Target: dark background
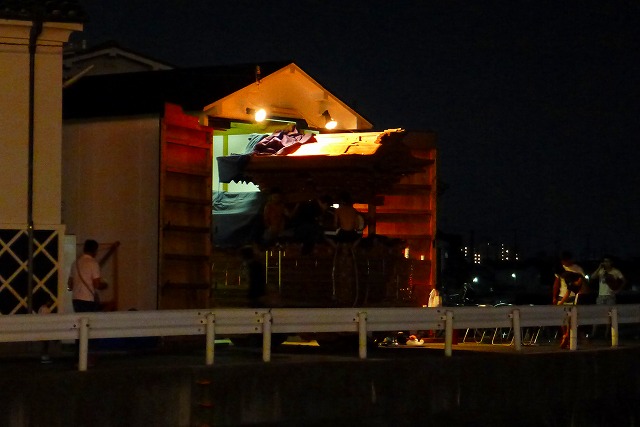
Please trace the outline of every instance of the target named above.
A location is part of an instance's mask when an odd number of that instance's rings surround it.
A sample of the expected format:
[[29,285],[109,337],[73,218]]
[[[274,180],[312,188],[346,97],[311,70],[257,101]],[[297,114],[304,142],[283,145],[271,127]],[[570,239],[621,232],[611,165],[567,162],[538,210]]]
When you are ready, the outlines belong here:
[[598,257],[604,251],[623,257],[638,255],[640,197],[636,187],[638,182],[640,67],[640,1],[428,1],[350,1],[144,0],[87,1],[83,3],[88,16],[85,31],[74,35],[72,41],[87,40],[89,46],[112,39],[126,48],[184,67],[290,59],[377,127],[436,131],[439,143],[439,177],[447,189],[440,200],[439,229],[449,233],[474,234],[476,242],[488,239],[518,246],[523,256],[567,249],[582,257]]

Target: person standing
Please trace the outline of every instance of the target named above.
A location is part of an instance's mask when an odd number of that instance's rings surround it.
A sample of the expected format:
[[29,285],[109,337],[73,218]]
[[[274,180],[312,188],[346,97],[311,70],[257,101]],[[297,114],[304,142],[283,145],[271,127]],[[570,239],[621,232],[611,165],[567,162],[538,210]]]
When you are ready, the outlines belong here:
[[[599,284],[598,289],[598,295],[596,301],[597,305],[616,305],[616,294],[626,285],[626,280],[621,271],[613,266],[613,261],[611,256],[604,256],[601,263],[591,276],[592,279],[597,279]],[[596,325],[593,325],[592,336],[595,336],[596,329]]]
[[[564,251],[561,256],[562,271],[555,275],[555,279],[553,287],[553,297],[552,301],[554,305],[570,305],[579,304],[579,296],[589,291],[586,282],[584,270],[577,264],[573,261],[573,257],[570,252]],[[562,348],[568,348],[570,343],[569,338],[570,329],[568,323],[562,326],[563,335],[560,346]]]
[[553,287],[553,305],[572,305],[577,302],[577,295],[584,294],[587,290],[585,284],[586,280],[584,270],[577,264],[573,260],[573,255],[569,252],[562,252],[561,259],[562,270],[555,275],[555,279]]
[[242,258],[244,270],[248,284],[248,292],[247,296],[249,301],[249,306],[255,308],[264,307],[264,299],[266,295],[266,277],[265,266],[260,262],[256,258],[254,250],[251,246],[246,246],[241,249],[240,254]]
[[612,257],[606,255],[597,269],[593,273],[591,276],[592,279],[598,279],[599,286],[598,289],[598,296],[596,300],[596,304],[601,305],[612,305],[616,303],[616,294],[623,288],[626,283],[626,280],[620,270],[614,267]]
[[99,245],[97,241],[89,239],[84,242],[83,249],[83,254],[75,261],[71,267],[68,285],[68,289],[72,291],[72,299],[73,307],[75,312],[90,312],[99,311],[99,305],[98,290],[106,289],[106,283],[101,280],[101,274],[99,265],[95,258],[97,254]]

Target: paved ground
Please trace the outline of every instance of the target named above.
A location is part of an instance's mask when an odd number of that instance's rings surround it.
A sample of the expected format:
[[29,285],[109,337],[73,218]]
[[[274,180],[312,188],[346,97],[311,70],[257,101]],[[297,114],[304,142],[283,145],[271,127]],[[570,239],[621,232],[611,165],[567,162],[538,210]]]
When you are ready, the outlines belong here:
[[[221,344],[216,347],[214,367],[205,366],[204,340],[167,340],[160,346],[125,350],[112,348],[99,351],[94,365],[86,372],[77,372],[72,345],[55,347],[51,364],[40,364],[38,345],[4,346],[0,354],[0,426],[117,426],[152,425],[156,427],[260,425],[307,426],[341,425],[393,426],[426,425],[460,426],[475,425],[566,426],[635,425],[640,421],[640,408],[635,404],[640,398],[640,371],[635,368],[640,356],[640,343],[633,337],[622,337],[619,349],[612,349],[605,340],[581,341],[577,351],[561,350],[553,337],[544,337],[535,345],[525,345],[519,353],[512,346],[473,342],[454,345],[452,357],[445,357],[443,343],[431,343],[419,346],[397,345],[372,349],[366,360],[359,360],[355,341],[334,343],[330,346],[285,345],[274,348],[271,363],[263,363],[260,344],[237,339],[237,345]],[[610,408],[606,419],[591,409]],[[563,414],[548,408],[567,408]]]
[[[93,353],[94,362],[89,369],[101,370],[136,367],[187,366],[205,366],[205,345],[201,338],[169,339],[160,342],[148,341],[103,341]],[[547,334],[541,335],[536,343],[529,343],[522,346],[521,351],[517,351],[510,341],[497,339],[491,344],[492,335],[487,335],[479,344],[470,333],[464,343],[462,334],[459,343],[453,346],[453,357],[468,357],[475,353],[488,353],[522,355],[543,354],[560,354],[615,350],[609,341],[602,338],[594,340],[580,339],[576,351],[560,349],[558,339]],[[52,363],[40,364],[41,343],[30,343],[14,346],[6,345],[0,349],[0,373],[18,369],[32,372],[43,371],[75,370],[77,361],[72,344],[54,343],[51,352]],[[327,361],[358,360],[357,341],[354,337],[348,341],[333,342],[320,346],[314,341],[291,340],[281,346],[274,346],[272,350],[271,363],[313,363]],[[221,340],[215,347],[214,365],[263,364],[259,337],[250,342],[246,339]],[[388,359],[445,357],[443,342],[381,346],[370,346],[367,358]],[[618,348],[640,347],[640,341],[632,337],[622,337]]]

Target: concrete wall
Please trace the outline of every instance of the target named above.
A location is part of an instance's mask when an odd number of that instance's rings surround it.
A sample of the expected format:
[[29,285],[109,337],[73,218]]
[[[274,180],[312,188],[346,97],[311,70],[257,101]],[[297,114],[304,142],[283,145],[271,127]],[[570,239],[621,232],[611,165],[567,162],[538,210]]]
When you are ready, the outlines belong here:
[[529,427],[550,426],[631,426],[639,423],[640,373],[636,366],[640,353],[638,347],[610,350],[531,354],[464,353],[447,359],[440,351],[411,357],[375,358],[364,361],[354,359],[308,362],[260,362],[256,354],[256,362],[228,363],[212,367],[182,366],[174,359],[162,366],[156,361],[133,360],[140,366],[118,364],[81,373],[62,366],[49,365],[50,369],[28,369],[25,362],[12,371],[4,370],[0,380],[0,426],[146,426],[167,427],[204,425],[227,426],[515,426]]
[[91,237],[102,243],[121,242],[118,251],[117,280],[119,287],[118,309],[155,309],[157,297],[159,172],[160,136],[159,117],[129,119],[97,119],[89,121],[66,122],[64,127],[63,146],[62,215],[68,234],[76,235],[78,244]]

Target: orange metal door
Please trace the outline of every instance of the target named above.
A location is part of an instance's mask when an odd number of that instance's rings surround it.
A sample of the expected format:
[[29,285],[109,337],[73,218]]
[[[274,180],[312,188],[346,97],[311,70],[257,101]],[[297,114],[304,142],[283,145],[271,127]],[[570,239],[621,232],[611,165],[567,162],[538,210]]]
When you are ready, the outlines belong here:
[[159,269],[160,283],[158,307],[162,309],[208,308],[210,299],[211,225],[212,173],[212,128],[198,124],[198,118],[185,114],[178,105],[166,104],[161,134],[160,215],[160,246]]

